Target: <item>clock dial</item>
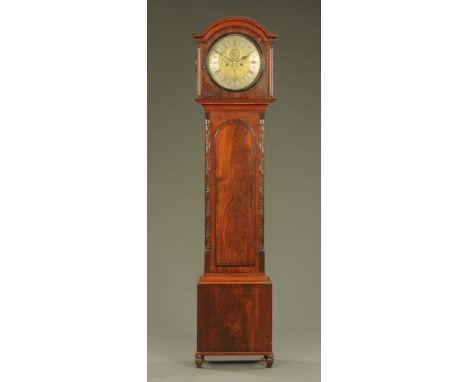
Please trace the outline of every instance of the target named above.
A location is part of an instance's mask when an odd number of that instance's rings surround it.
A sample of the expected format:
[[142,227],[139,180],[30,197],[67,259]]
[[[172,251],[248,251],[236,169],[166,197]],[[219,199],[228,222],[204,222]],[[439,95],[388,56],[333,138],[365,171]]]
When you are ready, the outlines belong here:
[[261,74],[263,67],[263,57],[259,48],[256,43],[245,35],[232,33],[224,36],[218,39],[210,48],[207,56],[208,72],[213,81],[220,86],[228,90],[239,91],[247,89],[257,82]]

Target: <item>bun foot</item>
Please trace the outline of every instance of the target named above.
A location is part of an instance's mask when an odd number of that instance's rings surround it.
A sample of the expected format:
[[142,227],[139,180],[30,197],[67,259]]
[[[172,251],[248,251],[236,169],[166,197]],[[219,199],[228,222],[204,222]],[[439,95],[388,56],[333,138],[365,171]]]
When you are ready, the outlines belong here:
[[204,361],[204,356],[200,354],[197,353],[195,356],[195,364],[197,368],[201,368],[202,365]]
[[271,368],[273,364],[274,360],[274,359],[273,355],[265,355],[264,357],[266,362],[267,368]]

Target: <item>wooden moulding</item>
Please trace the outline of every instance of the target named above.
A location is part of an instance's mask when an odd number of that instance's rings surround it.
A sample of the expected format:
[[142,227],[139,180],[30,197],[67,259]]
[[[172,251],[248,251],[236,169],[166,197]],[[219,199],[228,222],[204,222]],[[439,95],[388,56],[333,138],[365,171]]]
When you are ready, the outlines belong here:
[[270,368],[272,367],[274,360],[274,356],[272,352],[197,352],[195,356],[195,363],[197,368],[201,368],[204,361],[205,356],[257,356],[255,355],[263,356],[266,362],[267,367]]
[[200,33],[192,33],[193,36],[197,42],[202,42],[208,40],[211,36],[215,34],[221,30],[231,27],[240,28],[244,28],[251,31],[256,34],[262,37],[265,41],[269,41],[273,42],[277,37],[278,35],[269,31],[265,26],[258,22],[248,17],[240,16],[229,16],[231,17],[226,17],[216,20],[210,24]]
[[268,98],[264,99],[255,99],[241,100],[207,99],[195,99],[195,101],[203,105],[206,112],[215,111],[240,111],[265,112],[268,106],[276,100],[275,98]]
[[214,273],[212,274],[208,273],[199,277],[198,283],[201,284],[271,284],[271,281],[269,277],[263,274],[245,274],[247,273],[239,274],[222,274]]

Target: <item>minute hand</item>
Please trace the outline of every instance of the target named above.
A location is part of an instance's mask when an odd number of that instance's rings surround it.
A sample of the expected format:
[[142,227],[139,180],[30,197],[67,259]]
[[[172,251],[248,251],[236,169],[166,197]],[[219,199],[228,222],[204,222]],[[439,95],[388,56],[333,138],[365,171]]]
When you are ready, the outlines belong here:
[[228,57],[222,53],[216,50],[215,51],[215,52],[229,60],[229,61],[234,62],[233,60],[232,60]]

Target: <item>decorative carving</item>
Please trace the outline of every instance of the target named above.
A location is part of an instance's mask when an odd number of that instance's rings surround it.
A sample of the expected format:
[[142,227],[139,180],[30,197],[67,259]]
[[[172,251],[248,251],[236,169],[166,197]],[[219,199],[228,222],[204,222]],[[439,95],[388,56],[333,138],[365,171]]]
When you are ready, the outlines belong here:
[[196,353],[195,359],[195,363],[197,368],[201,368],[202,365],[204,360],[204,356],[198,353]]
[[259,189],[260,193],[259,204],[259,250],[260,254],[264,254],[264,115],[263,111],[260,115],[260,126],[259,149],[259,169],[260,173],[259,182]]
[[259,252],[262,254],[264,254],[264,242],[263,237],[264,239],[264,233],[262,225],[259,230],[260,239]]
[[205,120],[205,247],[204,252],[209,254],[210,250],[210,193],[210,172],[211,168],[210,157],[210,125],[211,123],[209,113],[206,113]]
[[210,123],[210,119],[208,113],[205,119],[205,175],[209,175],[210,171]]
[[264,132],[264,123],[265,113],[261,112],[263,113],[260,113],[260,122],[261,134],[260,145],[261,151],[263,154],[264,150],[263,142]]

